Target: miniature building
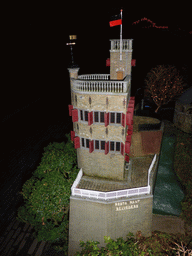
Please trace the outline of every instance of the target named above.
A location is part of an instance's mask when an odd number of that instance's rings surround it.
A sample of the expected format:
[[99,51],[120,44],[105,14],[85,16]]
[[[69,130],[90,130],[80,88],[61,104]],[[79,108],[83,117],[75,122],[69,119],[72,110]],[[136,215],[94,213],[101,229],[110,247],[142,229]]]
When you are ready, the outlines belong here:
[[183,93],[176,102],[175,107],[174,119],[173,121],[176,126],[183,131],[188,133],[192,133],[192,87],[191,87]]
[[[121,237],[125,237],[130,232],[135,233],[140,229],[145,236],[151,235],[152,216],[153,194],[154,184],[161,142],[162,130],[154,131],[149,135],[149,131],[139,131],[138,127],[139,121],[133,117],[134,111],[134,97],[130,97],[131,86],[132,39],[124,39],[122,42],[122,60],[120,60],[120,40],[111,40],[110,59],[110,74],[102,74],[78,75],[79,67],[72,65],[69,69],[71,88],[71,105],[69,105],[69,114],[72,118],[73,124],[73,131],[71,131],[71,138],[77,151],[77,160],[80,171],[71,189],[72,193],[70,200],[69,239],[69,255],[74,255],[77,250],[81,250],[79,244],[80,240],[84,241],[91,240],[99,241],[101,246],[104,246],[104,236],[109,236],[114,239]],[[146,142],[155,142],[155,147],[150,145],[149,147],[145,146]]]

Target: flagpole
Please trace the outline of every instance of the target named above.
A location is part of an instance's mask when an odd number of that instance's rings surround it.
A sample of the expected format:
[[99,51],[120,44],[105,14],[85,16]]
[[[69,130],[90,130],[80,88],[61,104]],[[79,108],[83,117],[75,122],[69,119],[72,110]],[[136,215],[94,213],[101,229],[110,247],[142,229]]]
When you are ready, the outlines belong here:
[[[122,24],[121,22],[120,29],[120,61],[122,61]],[[121,14],[121,21],[122,19],[122,12],[123,10],[122,9],[120,10]]]

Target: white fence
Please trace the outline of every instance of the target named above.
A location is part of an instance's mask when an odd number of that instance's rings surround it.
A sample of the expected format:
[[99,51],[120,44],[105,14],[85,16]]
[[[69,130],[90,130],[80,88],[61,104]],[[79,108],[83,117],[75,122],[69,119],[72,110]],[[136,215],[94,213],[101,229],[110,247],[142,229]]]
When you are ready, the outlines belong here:
[[110,199],[116,199],[122,197],[128,197],[138,195],[146,194],[150,194],[150,190],[149,179],[151,171],[155,163],[156,159],[156,155],[155,155],[152,161],[148,171],[148,186],[144,187],[135,188],[122,190],[106,192],[96,191],[84,189],[80,189],[76,187],[79,183],[82,177],[83,173],[82,168],[79,172],[76,179],[71,188],[71,191],[73,196],[77,196],[91,198],[107,200]]
[[[106,93],[127,93],[130,83],[130,76],[128,76],[122,81],[113,80],[109,80],[108,81],[109,77],[108,75],[102,75],[95,74],[93,75],[84,75],[77,77],[82,79],[72,79],[73,89],[75,91],[93,92]],[[103,76],[103,77],[104,80],[91,80],[91,78],[94,79],[101,79],[99,78]]]
[[109,80],[110,78],[110,74],[85,74],[87,75],[83,74],[85,75],[80,75],[79,74],[78,79],[89,80]]

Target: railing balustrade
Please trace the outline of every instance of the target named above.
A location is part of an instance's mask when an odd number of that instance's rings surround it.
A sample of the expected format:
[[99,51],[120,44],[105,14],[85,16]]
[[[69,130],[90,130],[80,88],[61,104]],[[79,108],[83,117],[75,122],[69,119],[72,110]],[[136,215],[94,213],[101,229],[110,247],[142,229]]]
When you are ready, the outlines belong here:
[[[75,91],[93,92],[106,93],[125,93],[128,91],[128,87],[130,84],[130,76],[128,76],[122,81],[112,80],[108,80],[110,76],[111,75],[99,74],[95,74],[93,75],[82,75],[77,78],[79,79],[72,79],[73,89]],[[102,78],[105,80],[100,80]]]
[[[132,50],[132,39],[123,39],[122,42],[122,50]],[[115,51],[120,50],[120,39],[114,39],[109,41],[111,41],[111,51]]]
[[122,197],[128,197],[138,195],[146,194],[150,194],[151,189],[149,184],[149,180],[152,168],[153,168],[156,161],[156,155],[155,155],[148,170],[148,186],[129,189],[120,190],[116,191],[105,192],[89,190],[85,189],[81,189],[77,188],[83,174],[82,169],[79,172],[76,179],[71,188],[72,194],[73,195],[75,195],[83,197],[93,198],[106,200],[110,199],[114,199]]

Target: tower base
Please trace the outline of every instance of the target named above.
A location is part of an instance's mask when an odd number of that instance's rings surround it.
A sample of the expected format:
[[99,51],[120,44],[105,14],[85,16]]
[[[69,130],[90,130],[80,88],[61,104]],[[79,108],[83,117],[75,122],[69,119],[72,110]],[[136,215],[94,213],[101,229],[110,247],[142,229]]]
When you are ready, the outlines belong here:
[[109,236],[113,239],[116,239],[122,236],[125,240],[129,232],[133,233],[135,235],[137,231],[141,231],[142,235],[147,236],[151,236],[152,222],[152,217],[153,195],[142,195],[129,198],[121,198],[113,200],[106,200],[90,199],[74,196],[70,196],[70,208],[69,231],[69,244],[68,255],[73,256],[77,251],[81,252],[80,241],[85,241],[92,240],[100,242],[100,248],[105,246],[104,240],[104,236]]

